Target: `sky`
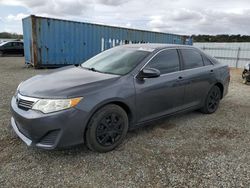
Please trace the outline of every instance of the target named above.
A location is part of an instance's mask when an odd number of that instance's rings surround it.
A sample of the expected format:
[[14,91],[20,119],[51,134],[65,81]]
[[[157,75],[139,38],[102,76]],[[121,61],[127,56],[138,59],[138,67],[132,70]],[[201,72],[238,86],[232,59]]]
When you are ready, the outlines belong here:
[[139,29],[187,35],[198,34],[233,34],[250,35],[250,4],[249,0],[0,0],[0,32],[7,31],[22,34],[22,18],[26,17],[32,14],[39,16],[58,18],[70,20],[95,23]]

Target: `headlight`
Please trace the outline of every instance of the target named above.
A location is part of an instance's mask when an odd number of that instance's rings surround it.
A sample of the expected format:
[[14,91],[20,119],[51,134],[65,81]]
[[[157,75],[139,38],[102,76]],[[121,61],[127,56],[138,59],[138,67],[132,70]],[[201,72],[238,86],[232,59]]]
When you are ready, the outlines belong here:
[[70,108],[75,106],[81,101],[82,97],[78,97],[80,98],[66,99],[40,99],[33,105],[32,109],[40,111],[44,113],[49,113],[58,111]]

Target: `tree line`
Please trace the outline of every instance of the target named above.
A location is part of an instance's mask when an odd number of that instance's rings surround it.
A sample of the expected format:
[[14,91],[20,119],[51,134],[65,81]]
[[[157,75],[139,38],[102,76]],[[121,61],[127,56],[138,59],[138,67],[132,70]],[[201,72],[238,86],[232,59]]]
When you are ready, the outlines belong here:
[[5,32],[1,32],[0,34],[0,38],[9,39],[23,39],[23,35],[14,33]]
[[192,35],[193,41],[194,42],[250,42],[250,36],[246,35],[230,35],[223,34],[219,35]]

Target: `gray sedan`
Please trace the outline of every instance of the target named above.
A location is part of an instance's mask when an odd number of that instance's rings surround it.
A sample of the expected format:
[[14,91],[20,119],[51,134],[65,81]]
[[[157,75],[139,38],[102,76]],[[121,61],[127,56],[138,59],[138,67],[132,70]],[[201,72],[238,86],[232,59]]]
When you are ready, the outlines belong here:
[[227,94],[230,79],[229,68],[201,51],[191,46],[156,44],[137,44],[135,45],[126,45],[113,48],[97,55],[78,66],[71,66],[58,69],[51,73],[43,75],[38,75],[23,82],[18,86],[16,93],[11,102],[12,117],[11,122],[13,128],[19,137],[28,145],[47,149],[51,149],[85,143],[89,149],[100,152],[107,152],[117,147],[125,138],[127,131],[138,127],[148,122],[174,114],[198,109],[202,112],[208,114],[215,112],[218,108],[220,100]]

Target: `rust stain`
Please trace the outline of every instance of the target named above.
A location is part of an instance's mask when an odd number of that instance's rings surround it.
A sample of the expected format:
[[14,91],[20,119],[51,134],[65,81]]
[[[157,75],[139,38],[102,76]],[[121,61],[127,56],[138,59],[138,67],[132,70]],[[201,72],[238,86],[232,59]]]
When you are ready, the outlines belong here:
[[49,61],[48,63],[49,55],[49,49],[46,45],[46,56],[47,58],[46,61],[48,65]]
[[42,54],[41,56],[42,52],[42,49],[40,48],[38,48],[39,52],[38,57],[39,55],[38,62],[40,64],[42,64]]
[[34,67],[34,64],[32,60],[32,39],[28,42],[30,42],[30,50],[29,48],[30,52],[30,59],[31,57],[30,62]]
[[36,25],[36,17],[32,15],[31,17],[32,27],[32,46],[31,48],[33,49],[33,53],[31,55],[33,58],[33,63],[35,68],[38,68],[37,55],[37,41],[36,28],[37,30]]

